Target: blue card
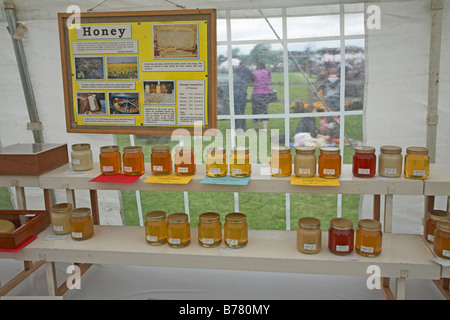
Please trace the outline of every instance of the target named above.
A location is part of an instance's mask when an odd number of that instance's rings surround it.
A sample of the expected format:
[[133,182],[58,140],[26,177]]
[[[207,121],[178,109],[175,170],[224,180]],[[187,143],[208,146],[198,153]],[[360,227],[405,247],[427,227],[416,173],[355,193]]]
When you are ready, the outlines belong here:
[[247,185],[249,181],[250,177],[243,177],[241,178],[228,176],[220,177],[210,177],[206,176],[201,182],[201,183],[210,184],[231,185]]

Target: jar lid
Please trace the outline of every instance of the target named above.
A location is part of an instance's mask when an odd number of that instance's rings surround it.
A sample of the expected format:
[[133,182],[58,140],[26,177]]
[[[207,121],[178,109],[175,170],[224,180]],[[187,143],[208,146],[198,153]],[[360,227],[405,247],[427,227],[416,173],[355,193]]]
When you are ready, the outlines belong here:
[[230,213],[225,216],[225,219],[227,222],[236,223],[244,222],[246,219],[246,215],[242,213],[236,212],[232,212],[234,213]]
[[146,215],[146,220],[150,222],[155,222],[164,220],[166,217],[166,212],[162,211],[151,211],[153,212],[148,212]]
[[138,153],[142,152],[142,147],[140,146],[127,146],[129,147],[124,147],[123,150],[124,153]]
[[386,153],[393,154],[400,153],[402,152],[402,148],[398,146],[393,146],[387,145],[389,146],[382,146],[381,145],[380,150],[382,153]]
[[248,154],[249,152],[249,148],[247,147],[235,147],[231,149],[232,153],[237,154]]
[[320,227],[320,220],[316,218],[312,217],[303,217],[305,218],[300,218],[298,221],[298,226],[302,228],[311,229],[321,228]]
[[296,147],[296,149],[295,149],[297,154],[314,154],[315,152],[315,148],[313,147],[303,146],[301,147]]
[[204,222],[215,222],[220,220],[220,216],[218,213],[214,212],[206,212],[199,215],[199,221]]
[[168,216],[167,219],[169,223],[175,223],[175,224],[179,223],[183,223],[187,222],[189,217],[188,216],[186,213],[173,213]]
[[375,153],[375,148],[370,146],[359,146],[354,148],[355,153],[367,154],[371,154]]
[[12,232],[16,229],[15,225],[11,221],[4,219],[0,219],[0,232]]
[[170,147],[168,146],[155,146],[151,148],[151,152],[159,153],[170,152]]
[[284,146],[280,146],[276,147],[272,147],[271,150],[274,153],[280,153],[284,154],[286,153],[290,153],[290,147]]
[[381,224],[379,221],[372,219],[363,219],[358,221],[358,228],[359,228],[366,231],[377,231],[381,230]]
[[110,145],[112,146],[104,146],[100,148],[100,151],[103,152],[118,152],[119,150],[119,146],[115,145]]
[[70,217],[78,218],[90,216],[91,212],[91,209],[87,207],[83,207],[81,208],[77,208],[72,210],[70,214],[72,216]]
[[410,154],[427,155],[428,155],[428,148],[422,147],[408,147],[406,150],[407,153]]
[[428,212],[428,217],[433,220],[438,221],[450,221],[450,212],[449,212],[442,210],[432,210]]
[[321,153],[326,154],[338,154],[340,153],[340,149],[337,147],[321,147],[320,150]]
[[330,221],[330,226],[335,229],[340,230],[349,230],[353,228],[353,224],[352,220],[345,218],[335,218]]
[[71,211],[72,209],[72,204],[70,203],[61,203],[52,206],[52,212],[58,213]]
[[207,153],[213,155],[217,153],[218,154],[223,154],[225,153],[225,149],[222,147],[211,147],[207,149]]
[[450,233],[450,222],[439,222],[436,227],[436,228],[445,232],[446,232]]
[[90,149],[90,144],[86,143],[79,143],[81,144],[76,144],[72,145],[72,150],[77,151]]

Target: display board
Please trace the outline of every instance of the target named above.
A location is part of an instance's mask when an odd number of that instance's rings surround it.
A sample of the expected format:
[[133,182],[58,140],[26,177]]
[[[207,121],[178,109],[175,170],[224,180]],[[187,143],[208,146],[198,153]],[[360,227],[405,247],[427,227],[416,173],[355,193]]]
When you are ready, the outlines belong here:
[[77,17],[72,14],[60,13],[58,17],[60,37],[67,131],[81,133],[113,133],[171,135],[174,129],[184,128],[186,133],[193,134],[217,127],[216,94],[216,10],[184,10],[179,11],[112,12],[82,13]]

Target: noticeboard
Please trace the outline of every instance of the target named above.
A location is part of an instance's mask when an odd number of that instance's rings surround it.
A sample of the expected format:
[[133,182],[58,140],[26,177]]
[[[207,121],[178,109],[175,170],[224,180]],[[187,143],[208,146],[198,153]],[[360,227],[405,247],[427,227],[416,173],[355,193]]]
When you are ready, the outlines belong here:
[[203,132],[217,127],[216,82],[216,11],[212,10],[202,10],[81,13],[77,25],[71,14],[58,13],[67,131],[78,133],[114,133],[152,135],[170,135],[176,129],[187,129],[186,133]]

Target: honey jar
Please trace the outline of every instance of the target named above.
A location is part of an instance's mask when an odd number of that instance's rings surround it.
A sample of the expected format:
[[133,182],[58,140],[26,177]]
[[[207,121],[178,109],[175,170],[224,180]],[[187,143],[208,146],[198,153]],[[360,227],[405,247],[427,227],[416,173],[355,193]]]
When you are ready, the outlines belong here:
[[382,249],[382,237],[381,224],[379,221],[371,219],[363,219],[358,221],[358,228],[356,232],[356,236],[355,247],[357,253],[363,256],[371,257],[375,257],[379,255]]
[[424,232],[424,237],[427,242],[432,243],[433,243],[437,223],[442,222],[450,221],[450,212],[449,212],[442,210],[432,210],[427,213],[426,218]]
[[402,151],[401,147],[393,146],[381,146],[380,149],[380,153],[378,161],[378,172],[380,176],[387,177],[400,177],[402,173],[402,166],[403,158],[401,153]]
[[428,155],[428,149],[423,147],[408,147],[406,150],[407,153],[405,157],[404,166],[404,173],[406,178],[415,179],[426,179],[429,174],[430,163],[430,159]]
[[189,146],[184,147],[177,147],[174,158],[174,166],[175,174],[181,176],[187,176],[194,175],[196,171],[195,157],[194,154],[193,147]]
[[51,213],[51,220],[53,233],[61,235],[65,234],[69,234],[71,231],[71,225],[70,221],[71,217],[70,214],[72,210],[72,203],[61,203],[52,206]]
[[328,237],[328,244],[329,250],[333,253],[337,255],[348,255],[353,251],[354,247],[354,236],[353,223],[351,220],[344,218],[335,218],[330,221],[330,225]]
[[310,217],[305,217],[298,220],[297,239],[297,248],[300,252],[309,254],[318,253],[321,249],[321,243],[322,233],[320,227],[320,220],[316,218]]
[[434,234],[433,250],[436,255],[441,258],[450,260],[450,222],[439,222],[436,227],[435,236]]
[[151,148],[151,170],[153,175],[169,175],[172,171],[172,160],[169,146],[156,146]]
[[234,212],[235,213],[230,213],[225,216],[224,231],[224,241],[228,247],[237,248],[243,247],[247,244],[248,240],[248,227],[246,218],[245,214]]
[[206,247],[213,247],[217,246],[221,243],[222,239],[222,226],[220,220],[220,214],[213,212],[206,212],[199,215],[198,232],[198,241],[201,246]]
[[94,233],[94,226],[90,208],[77,208],[72,210],[70,214],[71,233],[72,239],[80,241],[88,239],[92,237]]
[[212,147],[207,150],[206,165],[206,172],[207,176],[212,177],[221,177],[225,176],[228,172],[228,168],[225,149],[221,147]]
[[353,175],[356,177],[363,177],[361,178],[370,177],[374,177],[376,170],[376,161],[375,148],[368,146],[360,146],[354,148],[354,151],[352,169]]
[[320,153],[318,163],[318,176],[325,178],[339,178],[341,173],[341,160],[340,149],[336,147],[320,147]]
[[271,150],[270,165],[271,175],[275,177],[283,177],[290,176],[292,172],[292,157],[290,151],[290,147],[284,146],[280,146],[278,147],[272,147]]
[[163,211],[153,211],[146,214],[145,233],[147,243],[151,245],[161,245],[167,242],[167,228],[166,213]]
[[141,146],[130,146],[123,148],[123,157],[122,161],[123,165],[123,171],[125,175],[139,175],[143,174],[145,170],[144,157]]
[[93,168],[93,157],[92,152],[90,146],[90,144],[84,143],[80,144],[76,144],[72,145],[71,160],[72,158],[72,169],[75,171],[85,171],[89,170]]
[[121,174],[121,155],[119,150],[119,146],[114,145],[112,146],[105,146],[100,148],[100,156],[99,154],[100,168],[102,174],[107,175]]
[[170,247],[177,248],[182,248],[188,246],[190,243],[190,229],[189,218],[186,213],[172,213],[167,218],[167,240]]
[[294,157],[294,174],[298,177],[313,177],[316,175],[316,171],[317,161],[315,153],[315,147],[309,147],[303,146],[305,147],[296,147],[296,153]]
[[247,177],[251,175],[251,165],[249,153],[249,148],[243,147],[236,147],[231,149],[230,164],[230,172],[231,176],[236,177]]

